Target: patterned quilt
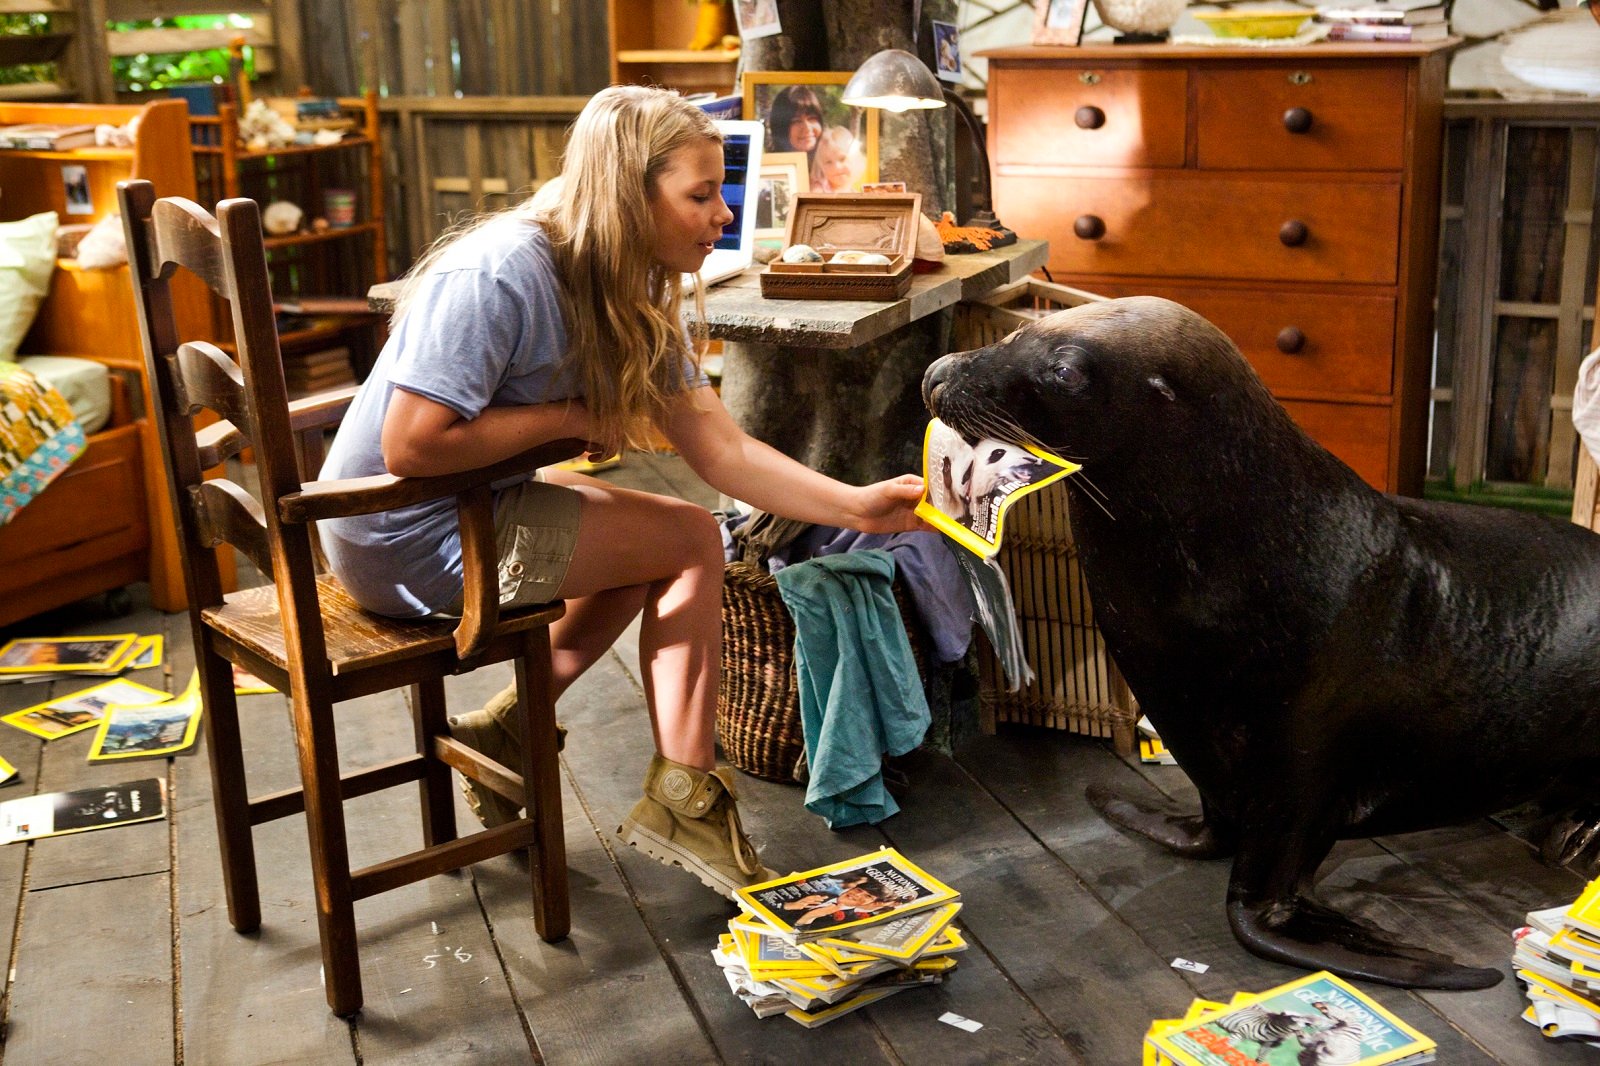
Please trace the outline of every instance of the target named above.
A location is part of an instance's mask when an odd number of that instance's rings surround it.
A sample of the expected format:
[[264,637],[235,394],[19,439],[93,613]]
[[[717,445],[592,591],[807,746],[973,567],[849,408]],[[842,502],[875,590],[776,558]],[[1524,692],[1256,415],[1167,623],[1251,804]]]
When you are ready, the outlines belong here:
[[0,526],[10,521],[22,507],[44,490],[86,448],[86,439],[65,398],[56,390],[16,364],[0,361]]

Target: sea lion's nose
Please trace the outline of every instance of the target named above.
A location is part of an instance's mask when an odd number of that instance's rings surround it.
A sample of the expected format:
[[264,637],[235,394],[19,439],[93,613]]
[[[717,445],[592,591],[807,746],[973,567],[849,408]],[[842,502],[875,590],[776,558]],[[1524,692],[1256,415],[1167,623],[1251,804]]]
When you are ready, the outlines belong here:
[[922,389],[925,405],[932,413],[937,414],[937,405],[947,385],[946,374],[951,364],[951,356],[944,356],[932,363],[925,372]]

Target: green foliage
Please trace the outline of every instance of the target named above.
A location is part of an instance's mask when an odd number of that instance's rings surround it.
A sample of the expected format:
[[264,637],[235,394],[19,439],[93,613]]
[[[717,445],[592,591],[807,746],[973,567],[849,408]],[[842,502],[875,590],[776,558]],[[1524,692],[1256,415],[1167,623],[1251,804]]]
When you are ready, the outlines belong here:
[[[0,66],[0,85],[22,84],[55,81],[58,65],[53,62]],[[23,13],[19,14],[0,14],[0,34],[37,35],[52,32],[51,16],[46,13]]]
[[[119,91],[161,90],[173,85],[207,82],[220,78],[226,79],[229,73],[229,52],[225,47],[186,52],[138,54],[131,56],[112,56],[111,61],[114,82]],[[111,20],[107,28],[112,31],[161,28],[192,29],[245,28],[253,24],[247,16],[223,14],[176,16],[146,20]],[[248,47],[243,51],[247,76],[254,77],[254,51]]]

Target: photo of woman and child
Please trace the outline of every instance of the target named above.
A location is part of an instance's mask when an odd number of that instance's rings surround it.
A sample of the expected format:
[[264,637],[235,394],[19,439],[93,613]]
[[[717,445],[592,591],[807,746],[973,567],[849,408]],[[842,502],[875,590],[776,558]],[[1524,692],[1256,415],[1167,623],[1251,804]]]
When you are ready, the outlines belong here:
[[861,110],[841,103],[842,85],[799,85],[776,86],[756,85],[755,115],[765,118],[768,132],[767,152],[805,152],[808,162],[811,193],[860,191],[862,182],[868,179],[868,162],[862,130],[865,120]]

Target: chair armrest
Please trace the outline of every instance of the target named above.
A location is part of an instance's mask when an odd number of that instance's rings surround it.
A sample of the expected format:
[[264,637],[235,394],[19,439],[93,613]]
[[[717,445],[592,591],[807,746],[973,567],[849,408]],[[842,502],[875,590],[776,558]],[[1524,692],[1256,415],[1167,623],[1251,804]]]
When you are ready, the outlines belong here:
[[[350,386],[291,400],[288,405],[291,432],[296,435],[336,426],[341,422],[357,391],[358,386]],[[221,419],[196,431],[195,439],[201,470],[210,469],[242,451],[249,443],[231,420]]]
[[277,501],[280,520],[290,523],[303,523],[325,519],[375,513],[436,499],[457,496],[476,488],[572,458],[589,449],[588,443],[574,438],[565,438],[546,443],[482,469],[455,474],[412,478],[403,478],[388,474],[357,478],[306,482],[300,491],[286,494]]

